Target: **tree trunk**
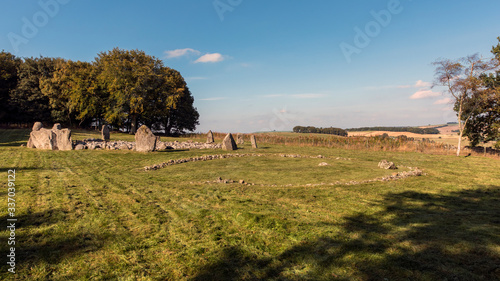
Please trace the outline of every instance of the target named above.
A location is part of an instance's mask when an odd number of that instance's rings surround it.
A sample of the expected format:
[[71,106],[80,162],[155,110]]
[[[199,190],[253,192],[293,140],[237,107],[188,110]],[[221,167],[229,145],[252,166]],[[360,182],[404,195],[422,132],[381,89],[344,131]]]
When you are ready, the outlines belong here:
[[132,116],[131,124],[131,128],[129,134],[135,134],[137,131],[137,116],[135,115]]
[[462,123],[462,121],[463,95],[460,99],[459,104],[458,113],[457,115],[458,119],[459,135],[457,151],[457,157],[460,156],[461,147],[461,143],[464,130],[465,126],[466,125]]
[[171,131],[172,127],[171,123],[169,119],[170,118],[165,118],[164,121],[164,126],[165,134],[166,136],[170,136]]
[[458,143],[457,152],[457,156],[460,156],[461,146],[462,137],[463,133],[463,130],[460,130],[460,133]]

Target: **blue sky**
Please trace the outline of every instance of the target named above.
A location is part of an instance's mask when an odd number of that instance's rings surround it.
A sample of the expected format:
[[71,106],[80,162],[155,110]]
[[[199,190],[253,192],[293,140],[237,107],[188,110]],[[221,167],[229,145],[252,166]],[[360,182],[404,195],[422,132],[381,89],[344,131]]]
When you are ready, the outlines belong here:
[[139,49],[164,61],[165,65],[179,70],[186,80],[195,99],[195,105],[200,113],[200,124],[196,131],[250,132],[269,130],[291,130],[295,125],[325,127],[395,126],[438,124],[456,120],[447,96],[440,93],[442,89],[430,87],[434,72],[431,62],[439,58],[457,58],[475,53],[488,56],[500,33],[500,2],[495,0],[461,1],[400,0],[328,1],[241,0],[89,1],[67,0],[14,1],[0,0],[0,48],[22,57],[40,56],[59,57],[73,60],[92,61],[98,53],[117,47],[124,49]]

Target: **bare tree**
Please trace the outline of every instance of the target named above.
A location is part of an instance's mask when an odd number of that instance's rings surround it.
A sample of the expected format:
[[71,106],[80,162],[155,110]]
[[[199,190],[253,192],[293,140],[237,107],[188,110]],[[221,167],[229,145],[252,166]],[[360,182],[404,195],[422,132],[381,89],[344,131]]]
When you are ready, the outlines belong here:
[[[483,74],[485,74],[495,68],[495,62],[490,59],[484,59],[477,54],[474,54],[457,60],[441,59],[436,60],[433,64],[436,67],[435,72],[435,79],[434,86],[443,86],[447,88],[446,91],[454,97],[455,109],[459,126],[459,135],[457,151],[457,156],[460,156],[462,138],[466,126],[472,117],[472,113],[465,113],[464,108],[466,103],[474,109],[474,101],[477,100],[477,96],[482,94],[485,90],[484,80],[479,77]],[[473,109],[467,112],[473,112]]]

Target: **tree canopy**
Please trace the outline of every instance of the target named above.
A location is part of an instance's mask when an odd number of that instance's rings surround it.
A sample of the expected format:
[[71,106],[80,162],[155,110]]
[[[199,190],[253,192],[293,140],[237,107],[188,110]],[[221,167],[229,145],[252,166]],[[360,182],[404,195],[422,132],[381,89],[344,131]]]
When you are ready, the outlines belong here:
[[0,122],[5,122],[14,115],[14,113],[9,105],[11,99],[10,96],[11,90],[17,86],[18,80],[18,70],[21,60],[13,55],[9,53],[2,51],[0,54]]
[[[457,112],[457,118],[459,129],[459,133],[457,151],[457,156],[461,155],[460,154],[462,137],[465,136],[466,128],[471,128],[471,124],[477,114],[482,114],[491,111],[486,108],[481,108],[482,101],[489,95],[489,91],[485,86],[485,80],[481,78],[497,67],[494,60],[483,58],[476,54],[465,57],[456,60],[444,59],[439,59],[432,64],[436,66],[435,73],[435,85],[446,87],[447,91],[453,98],[455,102],[454,110]],[[485,132],[481,125],[475,128],[481,132]]]
[[165,134],[177,134],[195,130],[199,116],[197,109],[193,107],[194,99],[181,74],[177,71],[163,65],[162,61],[139,50],[124,50],[116,48],[110,51],[99,53],[93,62],[72,61],[59,58],[17,58],[11,54],[4,52],[0,53],[0,106],[2,106],[0,121],[6,123],[30,123],[35,121],[64,123],[73,126],[77,125],[85,127],[94,124],[107,123],[134,133],[139,124],[146,124],[158,130],[165,130]]
[[[492,73],[483,74],[479,78],[482,85],[482,88],[475,91],[474,95],[464,103],[464,113],[471,118],[467,123],[464,130],[464,135],[468,137],[473,147],[481,143],[486,143],[492,141],[496,141],[496,148],[500,148],[500,71],[498,67],[500,64],[500,36],[498,45],[492,47],[492,51],[494,58],[492,65],[497,70]],[[456,103],[455,108],[458,108]],[[463,122],[466,119],[462,118]]]

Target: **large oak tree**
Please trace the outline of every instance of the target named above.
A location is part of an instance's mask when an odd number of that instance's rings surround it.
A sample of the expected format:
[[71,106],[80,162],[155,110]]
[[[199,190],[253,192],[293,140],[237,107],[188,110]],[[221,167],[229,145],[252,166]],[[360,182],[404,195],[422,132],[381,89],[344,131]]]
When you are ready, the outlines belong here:
[[99,82],[109,95],[105,108],[104,117],[106,121],[120,126],[127,122],[130,123],[130,133],[135,133],[137,129],[140,118],[148,114],[147,112],[154,103],[155,96],[161,80],[160,71],[162,64],[161,60],[152,57],[139,50],[123,50],[116,48],[108,52],[101,52],[96,59],[96,66],[99,72],[98,77]]

